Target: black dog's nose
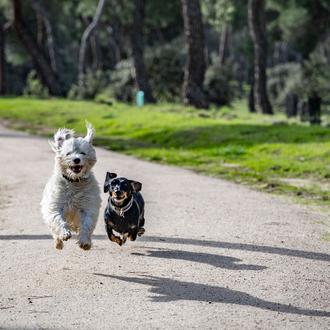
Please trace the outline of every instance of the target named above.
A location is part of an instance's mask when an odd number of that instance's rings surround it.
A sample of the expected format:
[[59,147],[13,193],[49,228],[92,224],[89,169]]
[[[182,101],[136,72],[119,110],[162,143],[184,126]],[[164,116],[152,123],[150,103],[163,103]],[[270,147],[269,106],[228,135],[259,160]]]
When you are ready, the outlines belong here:
[[121,196],[121,192],[119,191],[115,191],[116,196]]
[[72,161],[76,164],[79,164],[80,163],[80,159],[78,158],[76,158]]

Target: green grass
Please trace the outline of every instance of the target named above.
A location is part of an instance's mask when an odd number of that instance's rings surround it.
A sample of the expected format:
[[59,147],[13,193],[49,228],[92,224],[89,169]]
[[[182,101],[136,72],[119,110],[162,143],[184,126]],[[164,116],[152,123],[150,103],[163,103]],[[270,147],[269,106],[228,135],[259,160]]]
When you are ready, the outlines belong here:
[[330,168],[330,129],[325,127],[312,127],[292,121],[288,123],[283,115],[269,116],[248,113],[243,102],[235,102],[232,108],[225,107],[219,110],[199,111],[179,105],[165,104],[154,106],[147,106],[142,109],[118,103],[110,106],[89,102],[54,99],[50,100],[41,100],[22,98],[5,98],[0,100],[0,118],[9,120],[12,126],[38,134],[51,135],[57,127],[67,126],[83,134],[85,119],[92,122],[96,129],[95,144],[153,161],[182,166],[210,175],[222,177],[233,181],[247,184],[261,190],[294,196],[302,201],[325,205],[329,204]]

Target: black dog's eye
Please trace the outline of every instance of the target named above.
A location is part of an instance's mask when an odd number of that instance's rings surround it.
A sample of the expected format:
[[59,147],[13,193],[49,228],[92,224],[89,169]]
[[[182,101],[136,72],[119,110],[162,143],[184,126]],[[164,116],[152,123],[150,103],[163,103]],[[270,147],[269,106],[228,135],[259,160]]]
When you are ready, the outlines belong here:
[[79,153],[82,155],[86,155],[86,153],[84,152]]
[[114,180],[111,182],[111,186],[114,186],[118,184],[119,182],[119,180]]

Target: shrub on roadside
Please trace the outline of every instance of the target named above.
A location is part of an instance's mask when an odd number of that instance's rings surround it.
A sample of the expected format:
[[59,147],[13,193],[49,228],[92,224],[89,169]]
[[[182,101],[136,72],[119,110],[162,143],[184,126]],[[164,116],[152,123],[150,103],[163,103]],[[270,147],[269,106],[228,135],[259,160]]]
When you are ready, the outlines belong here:
[[158,101],[170,101],[172,102],[177,101],[181,98],[181,94],[184,72],[183,70],[184,66],[184,50],[174,43],[169,45],[161,46],[148,51],[145,57],[146,65],[150,79],[150,83],[152,87],[154,95]]
[[43,86],[41,82],[38,78],[35,70],[31,70],[27,77],[26,84],[23,90],[23,95],[26,96],[32,96],[40,98],[46,98],[49,96],[49,92],[47,88]]
[[100,70],[94,72],[89,70],[84,76],[81,84],[74,84],[71,88],[68,94],[68,98],[73,99],[94,99],[97,94],[102,91],[102,90],[107,84],[109,80],[109,76],[108,72],[104,72]]
[[[160,101],[169,101],[173,102],[177,101],[180,97],[183,79],[183,64],[184,58],[182,48],[178,47],[175,45],[167,45],[163,46],[155,47],[146,51],[145,60],[145,64],[148,76],[153,93],[156,99]],[[136,93],[134,68],[132,59],[128,59],[122,61],[117,64],[114,71],[112,71],[110,82],[101,94],[125,102],[132,102]]]
[[238,90],[238,83],[234,79],[233,71],[230,65],[222,66],[220,65],[218,60],[215,60],[214,63],[209,66],[206,71],[204,82],[204,88],[205,94],[209,102],[214,104],[218,106],[228,105],[232,102],[235,97]]

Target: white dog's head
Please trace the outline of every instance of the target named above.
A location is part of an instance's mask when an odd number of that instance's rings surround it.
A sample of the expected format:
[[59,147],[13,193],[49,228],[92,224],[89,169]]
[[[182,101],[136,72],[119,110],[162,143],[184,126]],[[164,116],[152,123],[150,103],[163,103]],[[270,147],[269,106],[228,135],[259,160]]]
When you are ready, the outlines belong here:
[[89,172],[96,162],[96,154],[92,142],[94,134],[94,130],[91,124],[86,123],[87,133],[85,137],[74,137],[74,131],[69,129],[63,128],[59,129],[54,136],[54,141],[50,142],[52,148],[56,154],[56,161],[63,175],[72,180],[78,180],[88,176]]

